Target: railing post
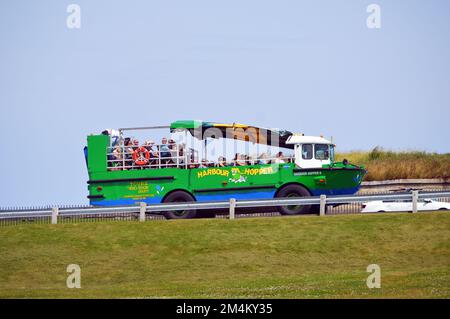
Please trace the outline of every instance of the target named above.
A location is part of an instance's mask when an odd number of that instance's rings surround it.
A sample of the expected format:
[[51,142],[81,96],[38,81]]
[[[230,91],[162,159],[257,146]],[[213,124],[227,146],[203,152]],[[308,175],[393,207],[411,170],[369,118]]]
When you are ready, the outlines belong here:
[[57,207],[53,207],[52,209],[51,224],[57,224],[57,220],[59,212],[59,208]]
[[321,195],[320,196],[320,216],[325,216],[326,210],[326,196],[327,195],[323,194]]
[[140,211],[139,220],[140,222],[144,222],[145,220],[146,208],[147,204],[144,202],[140,202]]
[[235,215],[236,199],[234,198],[230,198],[229,203],[229,218],[230,220],[235,219]]
[[412,211],[413,213],[417,213],[418,210],[417,209],[418,197],[419,193],[416,189],[415,191],[412,191]]

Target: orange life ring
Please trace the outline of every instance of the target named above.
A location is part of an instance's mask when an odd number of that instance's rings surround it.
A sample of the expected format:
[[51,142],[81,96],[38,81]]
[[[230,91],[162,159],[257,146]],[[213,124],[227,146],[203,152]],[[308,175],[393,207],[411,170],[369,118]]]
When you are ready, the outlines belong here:
[[144,147],[141,146],[135,150],[134,151],[132,155],[133,160],[135,163],[135,164],[140,166],[145,165],[149,163],[150,156],[150,152]]

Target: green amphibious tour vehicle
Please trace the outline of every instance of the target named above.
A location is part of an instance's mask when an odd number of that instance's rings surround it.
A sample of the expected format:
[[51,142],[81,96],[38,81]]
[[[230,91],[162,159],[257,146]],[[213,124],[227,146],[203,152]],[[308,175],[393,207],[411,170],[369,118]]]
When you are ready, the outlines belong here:
[[[223,201],[232,198],[239,200],[246,199],[267,199],[281,197],[300,197],[307,196],[352,194],[356,193],[366,172],[364,168],[346,162],[334,162],[334,144],[323,137],[309,136],[283,131],[233,123],[227,124],[189,120],[173,122],[170,126],[127,128],[115,130],[105,130],[101,134],[88,136],[85,154],[89,177],[88,184],[90,204],[96,206],[132,205],[141,202],[149,204],[179,202]],[[150,140],[140,141],[126,136],[132,131],[146,134],[155,129],[164,129],[171,133],[171,138],[162,138],[161,144]],[[318,206],[282,206],[277,208],[281,214],[290,215],[314,212]],[[168,218],[189,218],[205,216],[208,212],[191,210],[167,212],[163,214]],[[225,147],[218,147],[224,153],[214,158],[207,149],[214,142],[223,141]],[[230,142],[234,152],[238,143],[250,146],[245,149],[248,154],[230,153]],[[176,135],[181,141],[171,139]]]

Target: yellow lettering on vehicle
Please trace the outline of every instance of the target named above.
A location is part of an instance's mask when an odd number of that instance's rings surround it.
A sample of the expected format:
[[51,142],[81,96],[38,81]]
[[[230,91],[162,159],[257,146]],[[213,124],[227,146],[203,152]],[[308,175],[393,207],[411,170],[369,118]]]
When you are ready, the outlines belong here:
[[128,190],[133,191],[137,191],[139,195],[140,194],[148,193],[149,191],[149,186],[147,182],[130,182],[130,187],[129,185]]
[[[247,168],[244,170],[242,170],[237,167],[232,167],[231,169],[233,170],[233,174],[254,175],[260,175],[273,174],[273,171],[274,172],[272,167],[252,168]],[[201,170],[197,172],[197,177],[199,178],[203,178],[207,176],[223,176],[228,177],[230,174],[230,170],[226,169],[216,168],[209,168],[207,169]]]

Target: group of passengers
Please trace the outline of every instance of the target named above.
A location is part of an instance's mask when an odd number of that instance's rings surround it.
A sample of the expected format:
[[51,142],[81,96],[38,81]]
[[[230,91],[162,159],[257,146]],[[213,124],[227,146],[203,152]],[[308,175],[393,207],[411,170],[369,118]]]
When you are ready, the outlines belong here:
[[[127,138],[123,138],[123,146],[120,145],[120,137],[110,130],[104,130],[102,134],[111,136],[111,147],[108,151],[108,165],[111,170],[134,169],[169,167],[205,168],[212,167],[242,166],[281,163],[285,163],[289,161],[282,152],[278,152],[274,158],[269,158],[266,152],[255,158],[247,155],[236,153],[232,161],[228,162],[224,156],[219,156],[218,162],[209,161],[205,159],[201,161],[196,161],[191,154],[187,164],[185,162],[185,145],[176,143],[173,139],[162,138],[160,145],[156,145],[153,140],[147,140],[141,146],[137,139]],[[137,165],[132,155],[141,150],[145,148],[148,157],[145,161],[145,165]]]
[[236,154],[231,162],[227,162],[226,158],[220,155],[217,162],[213,162],[205,160],[202,160],[200,164],[195,165],[191,165],[191,168],[198,167],[202,168],[211,167],[217,167],[238,166],[261,165],[267,164],[284,163],[290,161],[284,156],[282,152],[278,152],[275,158],[269,158],[266,152],[255,158],[248,155],[236,153]]
[[[148,140],[141,145],[137,139],[133,139],[126,137],[123,141],[123,146],[118,145],[120,143],[112,144],[108,154],[108,162],[111,170],[126,169],[138,169],[146,167],[165,167],[176,166],[184,164],[184,145],[175,143],[175,141],[171,139],[163,138],[160,145],[156,145],[154,141]],[[148,158],[144,157],[145,163],[144,165],[136,165],[133,155],[137,152],[141,152],[142,148],[146,151]]]

